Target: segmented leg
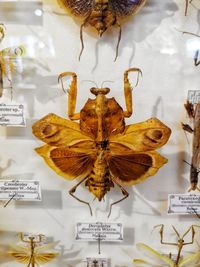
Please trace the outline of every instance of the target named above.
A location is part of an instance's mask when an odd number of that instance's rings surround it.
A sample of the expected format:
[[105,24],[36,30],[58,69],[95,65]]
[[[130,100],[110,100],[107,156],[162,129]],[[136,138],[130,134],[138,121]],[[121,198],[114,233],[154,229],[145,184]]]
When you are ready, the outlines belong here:
[[78,186],[82,183],[88,179],[88,177],[87,177],[82,180],[77,184],[69,190],[69,194],[73,197],[80,202],[85,204],[88,205],[90,211],[91,217],[92,215],[92,210],[90,205],[89,202],[87,202],[83,200],[82,200],[76,196],[74,194]]
[[81,50],[79,56],[79,61],[80,61],[84,48],[83,33],[83,28],[85,25],[85,23],[83,23],[80,28],[80,34],[81,46]]
[[[164,225],[162,224],[160,225],[158,225],[153,228],[161,227],[160,228],[159,232],[160,236],[160,240],[161,244],[172,245],[178,246],[177,245],[179,244],[175,243],[172,243],[163,241],[164,233]],[[175,229],[174,226],[173,229]],[[177,231],[176,233],[178,233]]]
[[129,193],[115,180],[112,176],[112,181],[119,187],[122,193],[123,197],[117,201],[113,202],[110,206],[110,208],[109,212],[108,217],[110,217],[112,209],[112,206],[122,201],[128,197],[129,195]]
[[63,78],[68,77],[66,76],[70,76],[72,77],[72,81],[70,87],[68,91],[68,117],[72,120],[76,120],[80,119],[80,113],[75,113],[76,104],[77,94],[77,77],[76,73],[72,72],[63,72],[65,73],[61,73],[58,78],[58,81],[61,81],[62,89],[66,92],[64,85]]
[[116,55],[114,61],[114,63],[117,59],[119,50],[119,45],[121,40],[122,32],[121,25],[118,23],[115,24],[119,27],[119,29],[118,40],[116,48]]
[[[191,225],[193,226],[190,226],[186,232],[184,234],[182,238],[183,239],[191,230],[192,232],[192,238],[191,242],[183,243],[183,245],[187,245],[195,243],[194,242],[194,238],[196,233],[194,229],[194,226],[196,225]],[[199,227],[198,225],[197,227]]]
[[124,115],[125,117],[129,117],[131,116],[133,111],[132,110],[132,87],[129,81],[129,80],[128,76],[129,72],[137,72],[138,74],[137,81],[135,86],[137,86],[139,79],[139,74],[143,75],[142,74],[142,71],[138,68],[131,68],[126,71],[125,70],[124,77],[124,92],[126,107],[126,111],[124,111]]
[[200,60],[198,59],[199,57],[199,51],[198,49],[195,53],[194,60],[194,65],[197,66],[200,64]]

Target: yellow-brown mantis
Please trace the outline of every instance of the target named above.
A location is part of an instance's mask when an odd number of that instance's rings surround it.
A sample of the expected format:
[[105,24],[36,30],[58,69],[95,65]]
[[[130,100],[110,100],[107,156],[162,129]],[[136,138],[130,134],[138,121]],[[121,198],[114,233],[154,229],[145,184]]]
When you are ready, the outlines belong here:
[[[184,246],[189,245],[194,243],[195,232],[194,227],[200,227],[195,225],[190,226],[186,232],[181,236],[174,226],[172,226],[172,227],[178,238],[178,242],[167,242],[163,241],[163,236],[164,226],[163,224],[158,227],[160,227],[160,231],[161,244],[166,245],[176,246],[178,250],[177,254],[174,260],[172,259],[172,255],[170,252],[168,257],[161,254],[153,249],[147,245],[142,243],[137,244],[138,249],[149,256],[149,258],[147,261],[142,259],[134,259],[133,262],[134,262],[136,266],[145,267],[143,266],[162,267],[199,267],[200,265],[200,250],[189,256],[185,257],[182,258],[182,250]],[[184,238],[188,235],[189,232],[191,232],[191,241],[189,242],[185,242]],[[154,262],[149,261],[150,258],[155,258]]]
[[35,267],[45,263],[49,262],[58,256],[59,254],[55,252],[45,252],[45,250],[48,250],[54,248],[54,247],[57,243],[57,242],[41,245],[41,243],[43,240],[44,235],[40,235],[39,234],[38,239],[34,236],[29,236],[26,240],[23,233],[20,233],[20,240],[27,245],[24,246],[20,245],[11,245],[11,250],[7,253],[17,259],[15,260],[21,263],[26,264],[27,267]]

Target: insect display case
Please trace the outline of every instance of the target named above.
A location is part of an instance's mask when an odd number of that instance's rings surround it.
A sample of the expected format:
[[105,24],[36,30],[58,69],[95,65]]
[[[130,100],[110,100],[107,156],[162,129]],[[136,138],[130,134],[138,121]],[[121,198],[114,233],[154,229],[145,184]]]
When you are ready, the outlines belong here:
[[[196,208],[199,204],[198,179],[199,166],[198,131],[198,123],[199,81],[198,51],[200,46],[199,29],[199,19],[200,1],[169,0],[125,1],[69,1],[45,0],[41,1],[0,1],[1,28],[3,32],[0,51],[0,63],[4,73],[4,80],[1,84],[3,92],[0,102],[1,117],[0,194],[0,267],[19,266],[72,266],[129,266],[145,264],[143,254],[148,253],[156,255],[152,263],[158,265],[157,260],[163,257],[170,267],[176,260],[181,267],[190,256],[195,255],[190,262],[199,257],[199,220]],[[181,196],[187,198],[193,198],[193,202],[183,210],[173,200]],[[177,245],[170,247],[171,243],[178,244],[185,233],[185,243],[193,243],[180,249],[184,260],[178,256]],[[170,244],[164,247],[160,242],[158,230]],[[165,225],[165,234],[162,226],[153,228],[158,225]],[[13,71],[9,71],[9,66],[14,66]],[[104,231],[102,235],[98,232],[100,228]],[[110,236],[111,227],[115,233]],[[173,232],[168,231],[173,224]],[[15,48],[21,48],[19,54]],[[139,253],[137,247],[143,249]],[[170,250],[172,257],[168,257]]]

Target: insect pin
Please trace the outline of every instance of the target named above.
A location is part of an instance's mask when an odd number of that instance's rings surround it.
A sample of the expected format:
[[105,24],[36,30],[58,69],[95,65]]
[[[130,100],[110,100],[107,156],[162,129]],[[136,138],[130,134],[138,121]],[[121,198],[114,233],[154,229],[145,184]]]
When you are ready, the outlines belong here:
[[[4,84],[4,80],[5,78],[9,81],[11,90],[11,100],[13,96],[12,83],[12,79],[11,74],[16,72],[17,70],[16,62],[17,58],[18,58],[25,55],[25,47],[21,45],[22,46],[6,48],[2,50],[0,50],[0,96],[1,98],[3,94]],[[2,24],[0,24],[0,44],[1,44],[5,36],[5,26]]]
[[[35,136],[47,144],[36,149],[36,152],[43,157],[47,164],[58,174],[69,180],[77,178],[82,178],[69,192],[72,197],[83,203],[87,204],[92,215],[92,210],[88,202],[76,196],[75,193],[78,186],[83,183],[96,198],[101,201],[114,185],[118,186],[122,194],[122,198],[114,202],[110,206],[110,216],[112,206],[127,198],[129,195],[123,186],[129,186],[140,183],[149,177],[155,175],[161,166],[168,161],[154,150],[162,146],[168,141],[171,131],[168,127],[156,118],[152,118],[140,123],[125,126],[125,118],[131,117],[132,113],[132,89],[128,76],[130,72],[135,72],[141,75],[141,70],[137,68],[131,68],[124,72],[124,90],[126,110],[123,110],[114,97],[110,98],[106,96],[110,90],[109,88],[91,88],[90,91],[96,97],[93,99],[88,99],[86,103],[79,113],[75,113],[77,94],[77,75],[73,72],[67,72],[60,74],[59,79],[63,85],[63,78],[69,76],[73,78],[68,93],[68,115],[70,120],[64,119],[54,114],[49,114],[35,123],[32,128]],[[79,123],[73,122],[73,120],[79,120]]]
[[193,129],[190,125],[182,123],[182,128],[186,131],[193,134],[192,159],[191,164],[187,163],[190,165],[190,180],[191,186],[189,190],[189,191],[193,191],[197,190],[200,191],[200,189],[198,186],[198,179],[200,163],[200,102],[197,103],[196,106],[191,103],[188,100],[187,103],[184,105],[188,115],[193,121]]
[[[159,225],[160,229],[160,232],[159,230],[161,241],[160,239],[161,244],[166,245],[176,246],[178,249],[177,256],[176,254],[175,259],[172,259],[172,255],[173,254],[169,253],[169,256],[164,256],[166,255],[161,254],[147,245],[142,243],[137,243],[137,248],[143,253],[149,256],[149,260],[138,259],[134,259],[133,262],[134,262],[136,266],[138,266],[143,267],[141,266],[162,267],[164,266],[169,267],[197,267],[199,266],[200,258],[200,250],[196,252],[189,256],[182,258],[182,250],[184,246],[189,245],[194,243],[195,232],[194,227],[200,227],[195,225],[190,226],[186,232],[181,237],[180,235],[174,226],[172,226],[172,227],[178,238],[178,242],[167,242],[163,241],[163,237],[164,225]],[[191,233],[191,241],[189,242],[185,242],[184,239],[188,234],[190,231]],[[153,258],[154,262],[149,261]]]
[[11,250],[7,253],[12,256],[16,259],[16,261],[21,263],[26,264],[27,267],[39,267],[40,263],[42,265],[46,263],[51,261],[59,255],[59,253],[53,252],[45,252],[45,250],[49,250],[55,247],[55,245],[59,242],[48,243],[50,244],[41,245],[44,236],[40,235],[38,236],[39,240],[37,241],[35,236],[29,236],[26,240],[23,233],[20,233],[20,240],[27,245],[23,246],[24,245],[11,245]]
[[94,27],[97,31],[100,37],[101,37],[106,30],[111,27],[115,25],[119,27],[119,31],[118,40],[116,48],[116,53],[115,60],[117,59],[118,55],[119,46],[121,38],[122,31],[120,21],[128,16],[136,14],[145,4],[147,0],[80,0],[58,0],[58,3],[66,10],[71,14],[76,17],[83,19],[83,23],[81,25],[80,29],[81,51],[79,56],[79,60],[80,60],[82,53],[84,49],[83,32],[83,28],[89,26]]

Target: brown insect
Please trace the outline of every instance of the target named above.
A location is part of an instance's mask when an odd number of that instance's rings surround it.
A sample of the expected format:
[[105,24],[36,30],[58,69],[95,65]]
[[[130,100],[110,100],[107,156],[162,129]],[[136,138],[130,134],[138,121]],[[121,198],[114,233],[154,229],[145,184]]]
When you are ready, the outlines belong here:
[[[0,50],[0,97],[2,97],[4,86],[4,78],[7,78],[8,82],[9,80],[11,91],[11,100],[12,98],[12,93],[13,95],[12,86],[12,81],[10,77],[10,74],[16,72],[16,59],[19,57],[23,56],[25,53],[25,47],[21,45],[22,46],[6,48],[2,50]],[[2,42],[5,36],[5,28],[3,24],[0,24],[0,43]]]
[[118,55],[119,44],[120,44],[122,30],[121,29],[120,21],[130,15],[134,15],[143,7],[147,0],[80,0],[58,0],[59,4],[70,13],[76,17],[83,19],[80,30],[81,50],[79,57],[79,61],[80,59],[84,48],[83,35],[83,28],[87,26],[91,26],[95,28],[98,32],[100,38],[106,30],[111,27],[115,25],[119,27],[119,31],[115,60],[117,59]]
[[193,141],[192,158],[190,166],[190,179],[191,187],[188,191],[194,190],[192,191],[196,190],[200,191],[200,189],[198,186],[198,179],[200,164],[200,102],[197,103],[195,109],[193,104],[188,101],[186,101],[188,102],[184,105],[189,117],[189,118],[193,119],[193,129],[190,125],[186,124],[182,124],[183,129],[188,132],[193,134]]
[[21,262],[19,263],[27,264],[27,267],[34,267],[38,266],[39,267],[39,264],[44,264],[51,261],[52,260],[58,256],[60,254],[53,252],[44,252],[45,250],[53,248],[57,243],[57,242],[41,245],[42,239],[43,239],[43,235],[39,235],[39,239],[38,242],[34,236],[30,236],[26,241],[23,234],[24,233],[20,233],[20,240],[26,244],[26,246],[19,245],[15,246],[11,246],[12,250],[8,252],[8,254],[14,257],[15,257],[16,261]]
[[[131,68],[124,72],[124,92],[126,104],[126,110],[123,110],[121,106],[116,102],[115,98],[107,98],[110,88],[91,88],[90,91],[96,97],[93,99],[89,99],[79,113],[75,113],[77,93],[77,73],[69,72],[62,73],[59,77],[63,84],[63,78],[67,76],[72,76],[72,82],[69,90],[68,107],[68,112],[69,120],[64,119],[54,114],[49,114],[37,122],[33,126],[33,134],[47,144],[35,150],[41,157],[43,157],[47,164],[58,174],[68,179],[82,178],[80,182],[72,188],[69,192],[74,198],[88,205],[92,215],[92,211],[89,203],[79,198],[74,194],[78,186],[84,182],[89,191],[100,201],[104,198],[105,194],[116,184],[121,190],[123,197],[110,205],[110,212],[113,205],[118,203],[128,197],[128,192],[124,189],[122,185],[126,185],[130,186],[144,181],[147,177],[155,175],[158,170],[167,160],[154,150],[164,145],[167,141],[171,132],[169,128],[156,118],[152,118],[144,122],[125,126],[125,118],[132,116],[132,88],[127,75],[131,72],[141,73],[140,69],[135,68]],[[79,120],[79,123],[72,122],[71,120]]]

